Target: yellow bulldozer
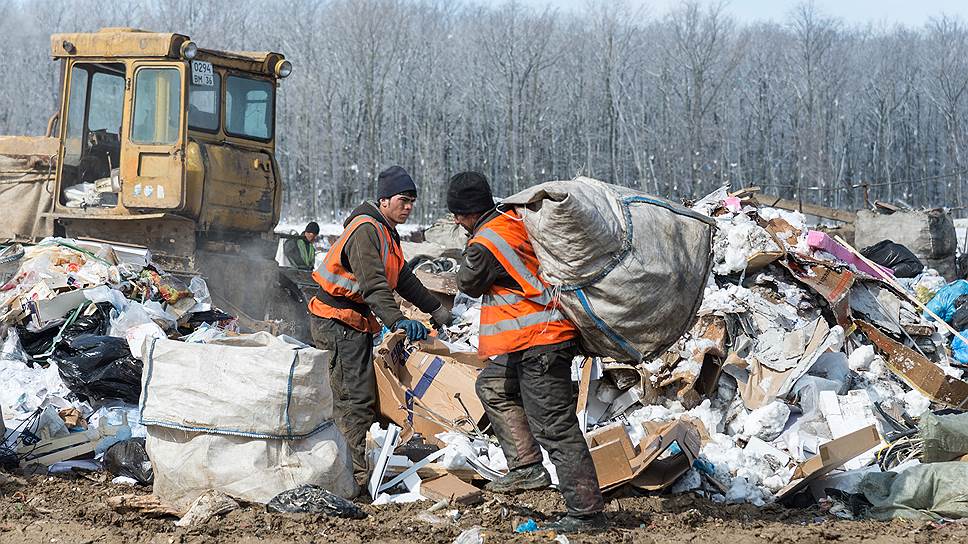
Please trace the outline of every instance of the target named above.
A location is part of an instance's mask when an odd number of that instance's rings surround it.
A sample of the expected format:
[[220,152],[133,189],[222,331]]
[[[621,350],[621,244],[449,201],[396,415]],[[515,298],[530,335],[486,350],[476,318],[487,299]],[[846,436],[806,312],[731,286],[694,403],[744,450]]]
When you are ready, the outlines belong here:
[[[292,65],[282,54],[271,52],[230,52],[200,48],[186,35],[107,27],[95,33],[56,34],[51,37],[51,56],[61,64],[61,101],[59,110],[50,118],[47,137],[0,136],[0,201],[5,211],[0,216],[0,240],[34,240],[53,235],[148,247],[155,263],[175,275],[201,275],[207,279],[216,304],[255,323],[273,317],[299,325],[305,321],[304,294],[313,285],[307,273],[281,270],[274,258],[278,241],[273,233],[281,211],[282,181],[275,155],[276,91],[280,81],[291,73]],[[280,295],[280,283],[290,296]]]

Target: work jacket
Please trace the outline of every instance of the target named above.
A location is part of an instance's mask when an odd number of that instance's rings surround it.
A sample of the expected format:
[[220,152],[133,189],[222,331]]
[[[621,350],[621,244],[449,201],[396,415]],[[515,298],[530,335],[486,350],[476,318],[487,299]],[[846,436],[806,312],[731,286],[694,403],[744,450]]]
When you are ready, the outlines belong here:
[[301,237],[287,240],[284,244],[284,255],[291,266],[301,269],[312,270],[315,264],[315,260],[316,250],[314,245],[306,240],[302,235]]
[[423,312],[431,313],[440,307],[440,301],[422,285],[404,259],[398,234],[373,204],[363,203],[353,211],[344,223],[344,232],[330,248],[320,265],[312,275],[320,288],[319,294],[310,301],[309,310],[315,316],[338,320],[358,331],[374,333],[381,329],[376,316],[390,329],[404,317],[393,294],[394,290]]
[[[479,246],[487,250],[507,275],[507,280],[491,271],[477,271],[478,275],[492,278],[483,293],[480,322],[479,355],[485,357],[515,353],[539,346],[553,346],[574,340],[579,335],[576,326],[562,314],[552,291],[538,274],[539,263],[523,223],[513,210],[489,213],[486,221],[480,222],[468,244],[467,254]],[[459,286],[463,291],[470,276],[476,272],[462,270],[459,276]]]

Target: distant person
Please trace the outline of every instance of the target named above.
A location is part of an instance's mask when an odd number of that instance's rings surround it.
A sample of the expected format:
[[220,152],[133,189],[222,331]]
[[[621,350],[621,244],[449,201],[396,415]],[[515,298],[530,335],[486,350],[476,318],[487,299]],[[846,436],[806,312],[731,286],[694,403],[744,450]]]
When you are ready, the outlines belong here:
[[431,317],[437,326],[449,325],[452,320],[451,313],[416,277],[404,258],[396,226],[407,222],[417,196],[415,182],[402,167],[394,166],[378,174],[378,203],[363,202],[344,221],[344,231],[328,251],[312,277],[321,288],[309,304],[312,336],[316,347],[333,352],[331,371],[335,421],[351,449],[355,478],[363,485],[367,478],[365,443],[367,430],[376,419],[376,383],[372,352],[374,334],[381,330],[380,322],[391,330],[403,330],[411,341],[423,340],[430,332],[421,322],[405,318],[394,296],[394,291]]
[[305,228],[301,236],[296,238],[291,238],[284,243],[284,255],[290,266],[303,270],[310,270],[314,269],[316,253],[314,242],[318,236],[320,230],[319,225],[315,222],[309,222]]
[[485,486],[491,492],[510,493],[549,487],[552,481],[542,462],[541,445],[547,450],[559,478],[559,487],[567,508],[568,515],[542,528],[564,533],[603,530],[606,526],[603,502],[595,467],[576,415],[576,398],[571,376],[572,360],[577,353],[579,335],[577,327],[560,311],[552,291],[538,274],[539,263],[523,222],[514,210],[495,206],[489,183],[484,175],[476,172],[464,172],[451,177],[447,193],[447,207],[456,220],[470,235],[457,276],[458,290],[472,297],[482,297],[478,354],[492,361],[477,375],[476,390],[508,462],[510,472]]

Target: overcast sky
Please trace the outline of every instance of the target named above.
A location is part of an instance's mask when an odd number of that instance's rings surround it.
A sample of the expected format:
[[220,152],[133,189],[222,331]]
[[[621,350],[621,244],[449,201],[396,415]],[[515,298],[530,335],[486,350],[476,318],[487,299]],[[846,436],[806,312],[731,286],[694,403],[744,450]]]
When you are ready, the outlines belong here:
[[[957,15],[968,21],[968,0],[815,0],[815,4],[826,14],[844,19],[847,23],[859,23],[878,22],[890,24],[901,23],[913,26],[920,26],[931,17],[943,13]],[[784,20],[791,8],[797,4],[797,0],[733,0],[728,3],[727,9],[738,21],[773,20]],[[632,6],[644,6],[647,14],[662,15],[672,7],[678,4],[680,0],[628,0]],[[588,0],[520,0],[525,4],[538,7],[551,6],[564,10],[570,10],[583,7]],[[502,4],[506,0],[476,0],[483,4]]]

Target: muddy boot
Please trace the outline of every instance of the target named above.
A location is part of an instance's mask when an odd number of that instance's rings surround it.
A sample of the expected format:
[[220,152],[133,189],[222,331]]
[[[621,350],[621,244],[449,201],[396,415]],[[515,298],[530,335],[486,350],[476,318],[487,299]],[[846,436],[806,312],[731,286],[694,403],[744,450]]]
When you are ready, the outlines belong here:
[[551,477],[542,464],[535,464],[510,470],[507,474],[496,480],[485,485],[485,490],[495,493],[511,493],[529,490],[542,489],[549,487],[552,482]]
[[554,531],[557,533],[587,533],[604,531],[607,527],[607,519],[603,513],[599,513],[586,516],[579,516],[567,515],[561,518],[556,522],[541,527],[541,531]]

